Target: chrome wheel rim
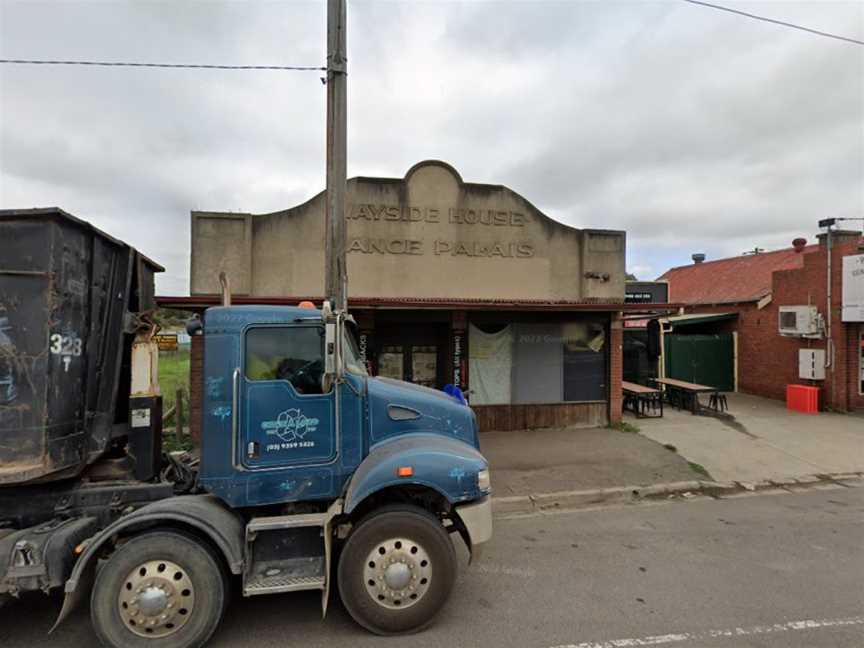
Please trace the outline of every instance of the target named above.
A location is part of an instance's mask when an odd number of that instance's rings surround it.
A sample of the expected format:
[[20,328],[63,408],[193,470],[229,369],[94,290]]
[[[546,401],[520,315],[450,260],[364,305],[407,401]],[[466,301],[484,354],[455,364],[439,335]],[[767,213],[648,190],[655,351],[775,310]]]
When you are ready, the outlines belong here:
[[406,538],[393,538],[376,544],[367,557],[363,573],[366,590],[372,599],[381,606],[388,609],[406,609],[418,603],[427,593],[432,579],[432,563],[426,550],[418,543]]
[[175,563],[165,560],[153,560],[141,564],[130,572],[122,583],[117,601],[119,614],[124,624],[132,633],[145,638],[161,638],[179,631],[188,621],[194,609],[195,595],[193,584],[185,570]]

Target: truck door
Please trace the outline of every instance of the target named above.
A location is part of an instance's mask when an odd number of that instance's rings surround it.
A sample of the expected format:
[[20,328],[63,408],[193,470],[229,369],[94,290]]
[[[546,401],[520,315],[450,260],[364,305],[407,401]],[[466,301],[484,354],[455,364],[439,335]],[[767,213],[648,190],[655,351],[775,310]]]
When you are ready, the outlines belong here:
[[239,438],[243,444],[237,450],[243,465],[249,469],[268,469],[329,463],[337,457],[333,388],[323,394],[322,381],[324,366],[324,330],[320,323],[272,326],[253,326],[245,331],[242,375],[239,400],[240,422]]

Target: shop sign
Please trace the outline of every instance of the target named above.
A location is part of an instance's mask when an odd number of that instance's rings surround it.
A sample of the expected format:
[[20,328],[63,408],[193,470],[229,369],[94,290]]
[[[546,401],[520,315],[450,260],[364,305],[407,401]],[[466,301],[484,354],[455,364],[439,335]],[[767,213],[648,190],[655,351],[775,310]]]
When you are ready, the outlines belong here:
[[843,257],[842,291],[842,322],[864,322],[864,254]]
[[360,359],[366,368],[368,375],[374,375],[372,358],[370,356],[369,352],[371,341],[371,332],[366,330],[361,330],[358,337],[358,343]]
[[[476,258],[531,258],[535,256],[535,244],[525,238],[526,225],[530,225],[530,217],[524,213],[507,210],[497,210],[453,207],[447,209],[429,206],[411,205],[406,207],[382,204],[357,204],[351,206],[347,215],[348,219],[364,224],[395,222],[445,224],[457,226],[458,238],[441,238],[363,237],[350,238],[347,247],[347,253],[390,255],[409,255],[462,256]],[[483,240],[475,239],[478,234]]]
[[458,387],[464,391],[467,387],[466,382],[466,374],[464,346],[465,346],[465,330],[453,330],[453,348],[452,365],[453,369],[452,384]]
[[628,281],[625,285],[625,303],[664,303],[668,302],[668,283],[664,281]]
[[622,321],[625,329],[640,329],[647,328],[650,319],[626,319]]
[[157,343],[159,351],[178,351],[178,334],[156,334],[153,338],[156,343]]

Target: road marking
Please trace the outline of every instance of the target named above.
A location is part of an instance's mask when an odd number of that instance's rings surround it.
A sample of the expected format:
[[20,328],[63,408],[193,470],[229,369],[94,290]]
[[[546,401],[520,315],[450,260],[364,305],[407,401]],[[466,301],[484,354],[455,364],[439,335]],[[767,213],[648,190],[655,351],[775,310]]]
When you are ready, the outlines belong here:
[[534,569],[528,568],[513,567],[492,563],[482,563],[475,566],[471,567],[473,571],[484,574],[513,576],[521,578],[529,579],[534,577],[536,573]]
[[816,629],[844,627],[860,625],[864,625],[864,616],[833,619],[803,620],[767,625],[762,625],[729,629],[689,632],[650,636],[639,638],[627,638],[605,641],[558,645],[553,648],[633,648],[645,646],[660,646],[686,642],[693,642],[728,637],[740,637]]

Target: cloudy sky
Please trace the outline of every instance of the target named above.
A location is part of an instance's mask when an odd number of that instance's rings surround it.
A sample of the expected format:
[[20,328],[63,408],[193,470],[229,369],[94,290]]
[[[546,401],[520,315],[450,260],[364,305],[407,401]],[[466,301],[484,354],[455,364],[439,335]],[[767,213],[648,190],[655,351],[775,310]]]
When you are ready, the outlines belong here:
[[[812,240],[823,216],[864,217],[864,48],[674,0],[655,2],[396,2],[349,0],[349,175],[402,176],[412,164],[427,157],[448,160],[468,181],[506,184],[551,216],[574,226],[623,229],[628,232],[628,268],[642,278],[653,278],[700,250],[713,259],[758,247],[777,249],[801,234]],[[325,89],[316,72],[258,72],[0,66],[0,207],[60,206],[140,248],[169,269],[157,284],[161,294],[188,293],[189,210],[204,209],[267,212],[291,206],[323,190]],[[324,58],[324,2],[16,2],[0,0],[0,58],[46,58],[242,64],[322,65]],[[723,2],[729,6],[864,40],[864,2]]]

